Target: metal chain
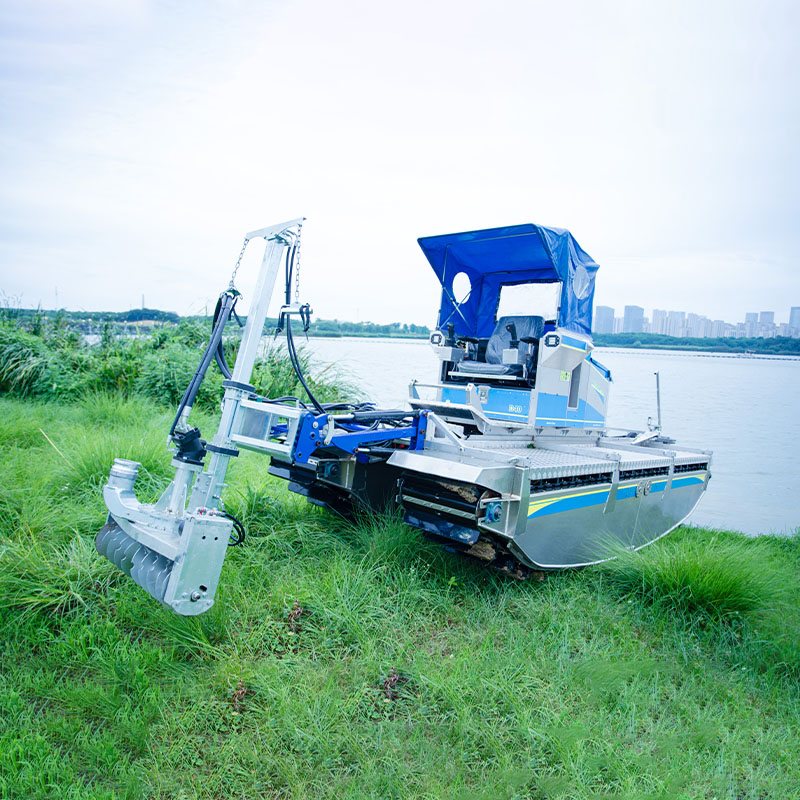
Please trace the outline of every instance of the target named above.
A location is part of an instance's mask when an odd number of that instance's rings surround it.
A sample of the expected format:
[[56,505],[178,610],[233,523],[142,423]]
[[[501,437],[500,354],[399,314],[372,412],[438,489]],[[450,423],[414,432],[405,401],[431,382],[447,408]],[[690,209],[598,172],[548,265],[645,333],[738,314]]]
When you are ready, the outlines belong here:
[[245,236],[242,247],[237,260],[231,276],[230,281],[229,288],[233,289],[235,288],[234,283],[236,276],[241,264],[242,259],[249,241],[250,240]]
[[299,304],[300,286],[300,267],[301,245],[302,222],[298,226],[297,239],[295,247],[295,262],[294,266],[295,272],[295,303]]

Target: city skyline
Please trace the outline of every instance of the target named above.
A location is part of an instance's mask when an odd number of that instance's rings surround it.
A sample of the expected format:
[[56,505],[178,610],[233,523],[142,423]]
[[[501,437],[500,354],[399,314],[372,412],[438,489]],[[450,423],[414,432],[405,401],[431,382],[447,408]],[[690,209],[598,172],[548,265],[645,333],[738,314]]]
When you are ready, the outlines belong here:
[[743,321],[731,322],[720,319],[712,319],[705,315],[693,312],[652,308],[650,316],[646,316],[644,307],[636,305],[625,305],[621,316],[616,316],[616,306],[596,305],[594,311],[593,332],[601,334],[626,333],[651,333],[678,337],[701,338],[769,338],[777,336],[800,338],[800,306],[791,306],[786,322],[775,322],[776,311],[770,310],[746,312]]

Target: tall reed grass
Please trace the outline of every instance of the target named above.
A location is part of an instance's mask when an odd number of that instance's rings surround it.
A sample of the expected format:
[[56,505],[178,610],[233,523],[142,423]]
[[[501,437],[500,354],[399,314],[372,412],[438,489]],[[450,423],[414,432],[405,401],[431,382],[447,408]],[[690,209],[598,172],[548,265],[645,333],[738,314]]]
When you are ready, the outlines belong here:
[[615,558],[601,567],[608,582],[625,592],[638,594],[652,603],[678,611],[698,612],[713,617],[745,613],[784,602],[791,591],[797,588],[797,576],[784,564],[777,564],[756,556],[759,545],[743,537],[721,534],[709,541],[706,537],[701,540],[687,536],[668,537],[657,543],[637,552],[625,551],[617,553]]
[[797,536],[781,540],[763,538],[754,540],[741,534],[720,531],[696,537],[689,528],[665,538],[638,552],[624,551],[598,568],[606,584],[626,597],[640,600],[648,605],[661,617],[676,620],[690,630],[701,630],[704,636],[710,631],[717,644],[754,666],[800,677],[800,620],[796,612],[800,605],[800,572],[797,561],[800,556],[800,541]]
[[[14,320],[0,321],[0,394],[41,399],[77,400],[85,395],[114,394],[127,398],[141,397],[172,406],[178,403],[196,368],[210,332],[197,322],[184,322],[177,326],[157,328],[149,335],[135,338],[105,337],[100,345],[88,346],[77,335],[61,330],[42,330],[38,336],[17,326]],[[255,365],[253,383],[257,390],[268,397],[303,396],[302,386],[294,373],[284,348],[273,345]],[[351,398],[356,390],[333,365],[322,366],[314,364],[309,355],[301,350],[300,361],[309,386],[322,403]],[[222,377],[213,362],[196,400],[197,408],[213,409],[220,402]],[[232,364],[237,344],[232,340],[225,343],[226,353]]]

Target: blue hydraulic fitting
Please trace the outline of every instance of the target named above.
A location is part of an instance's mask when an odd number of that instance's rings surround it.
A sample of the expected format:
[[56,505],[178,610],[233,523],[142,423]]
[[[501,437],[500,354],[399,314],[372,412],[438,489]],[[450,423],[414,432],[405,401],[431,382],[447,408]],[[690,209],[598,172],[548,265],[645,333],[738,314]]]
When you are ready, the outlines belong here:
[[489,523],[499,521],[502,517],[502,504],[498,502],[492,502],[487,504],[486,509],[485,521]]

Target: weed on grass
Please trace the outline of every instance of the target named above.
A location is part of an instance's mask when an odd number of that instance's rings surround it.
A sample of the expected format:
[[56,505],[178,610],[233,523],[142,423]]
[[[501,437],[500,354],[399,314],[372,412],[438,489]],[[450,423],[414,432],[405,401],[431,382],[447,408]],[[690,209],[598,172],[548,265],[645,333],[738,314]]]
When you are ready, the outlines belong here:
[[77,535],[69,543],[50,546],[38,537],[30,535],[16,540],[0,543],[0,609],[13,609],[23,620],[26,615],[41,612],[59,616],[79,608],[84,609],[107,593],[109,588],[120,577],[112,565],[99,562],[93,541]]
[[647,603],[660,620],[670,620],[681,627],[685,634],[713,644],[714,650],[728,661],[745,669],[749,666],[800,678],[800,629],[796,610],[800,601],[800,575],[795,560],[800,540],[782,540],[775,537],[759,537],[756,541],[741,534],[684,529],[640,551],[620,553],[616,559],[602,565],[599,570],[608,585],[626,597]]
[[664,609],[697,612],[715,617],[746,613],[784,601],[788,592],[797,589],[797,577],[785,565],[754,557],[758,546],[744,538],[721,534],[712,537],[686,535],[667,538],[638,552],[627,551],[602,566],[609,582],[625,591],[637,593]]

